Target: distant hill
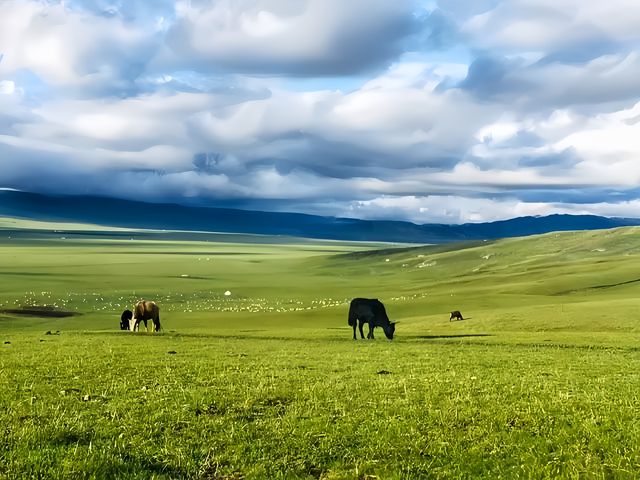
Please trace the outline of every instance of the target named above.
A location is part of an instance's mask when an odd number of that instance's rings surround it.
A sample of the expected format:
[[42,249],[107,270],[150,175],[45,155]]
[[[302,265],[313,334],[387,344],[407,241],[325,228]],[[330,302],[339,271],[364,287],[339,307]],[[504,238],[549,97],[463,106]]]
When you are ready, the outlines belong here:
[[640,225],[640,219],[612,218],[587,215],[553,215],[541,217],[523,217],[497,222],[455,225],[437,224],[417,224],[401,221],[378,221],[318,216],[294,213],[268,212],[221,208],[195,207],[173,204],[160,204],[91,196],[53,196],[0,189],[0,216],[14,217],[59,222],[77,222],[120,227],[278,235],[340,240],[404,242],[409,243],[442,243],[456,241],[491,239],[538,234],[554,231],[606,229],[615,227]]

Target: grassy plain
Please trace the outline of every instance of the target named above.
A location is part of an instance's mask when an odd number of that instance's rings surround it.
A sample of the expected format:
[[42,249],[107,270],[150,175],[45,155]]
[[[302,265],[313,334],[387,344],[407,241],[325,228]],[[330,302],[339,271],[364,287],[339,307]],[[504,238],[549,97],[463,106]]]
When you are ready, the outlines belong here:
[[[5,218],[0,231],[0,341],[0,478],[197,478],[220,479],[305,478],[343,479],[458,478],[638,478],[640,467],[640,303],[640,229],[561,233],[521,239],[440,246],[412,247],[170,232],[111,231],[86,227],[25,224]],[[378,332],[376,341],[354,341],[346,320],[349,299],[358,296],[381,298],[391,317],[399,321],[393,342]],[[161,304],[162,334],[118,332],[119,313],[141,297]],[[8,312],[35,304],[78,314],[62,318],[26,316]],[[449,310],[460,309],[467,320],[449,323]]]

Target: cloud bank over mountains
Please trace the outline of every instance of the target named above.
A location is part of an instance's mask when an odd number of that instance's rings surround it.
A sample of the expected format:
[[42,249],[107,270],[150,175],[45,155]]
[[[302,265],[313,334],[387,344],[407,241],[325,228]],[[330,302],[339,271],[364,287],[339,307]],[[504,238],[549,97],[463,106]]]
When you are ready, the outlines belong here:
[[496,220],[522,215],[574,213],[640,217],[640,29],[640,3],[624,1],[554,0],[411,1],[407,0],[184,0],[168,1],[75,0],[71,1],[0,0],[0,186],[46,193],[95,194],[125,198],[357,217],[452,223]]

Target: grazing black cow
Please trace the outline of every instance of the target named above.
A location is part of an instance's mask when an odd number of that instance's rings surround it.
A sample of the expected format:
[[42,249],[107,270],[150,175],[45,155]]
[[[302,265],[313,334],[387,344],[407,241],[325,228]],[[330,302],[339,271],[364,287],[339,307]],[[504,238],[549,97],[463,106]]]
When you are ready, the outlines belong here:
[[369,331],[367,337],[369,339],[374,339],[374,331],[375,327],[381,327],[388,339],[392,340],[395,330],[395,322],[390,322],[383,304],[377,299],[355,298],[351,301],[349,311],[348,324],[353,327],[353,337],[356,341],[356,326],[359,325],[360,336],[364,339],[363,327],[364,323],[368,323],[369,327]]
[[463,316],[462,316],[461,312],[456,310],[457,311],[452,311],[450,317],[450,322],[454,319],[460,320],[464,320]]
[[120,327],[121,330],[129,330],[130,326],[130,322],[129,321],[133,318],[133,314],[132,311],[127,309],[123,312],[121,316]]

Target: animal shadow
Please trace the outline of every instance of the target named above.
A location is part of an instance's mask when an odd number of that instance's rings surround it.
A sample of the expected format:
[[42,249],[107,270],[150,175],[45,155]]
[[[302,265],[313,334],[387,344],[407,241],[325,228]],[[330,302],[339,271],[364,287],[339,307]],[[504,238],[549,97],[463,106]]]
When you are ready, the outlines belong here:
[[416,336],[415,338],[428,340],[439,339],[449,339],[462,338],[485,337],[490,337],[495,335],[489,334],[485,334],[479,333],[481,334],[461,334],[439,335],[424,335]]

